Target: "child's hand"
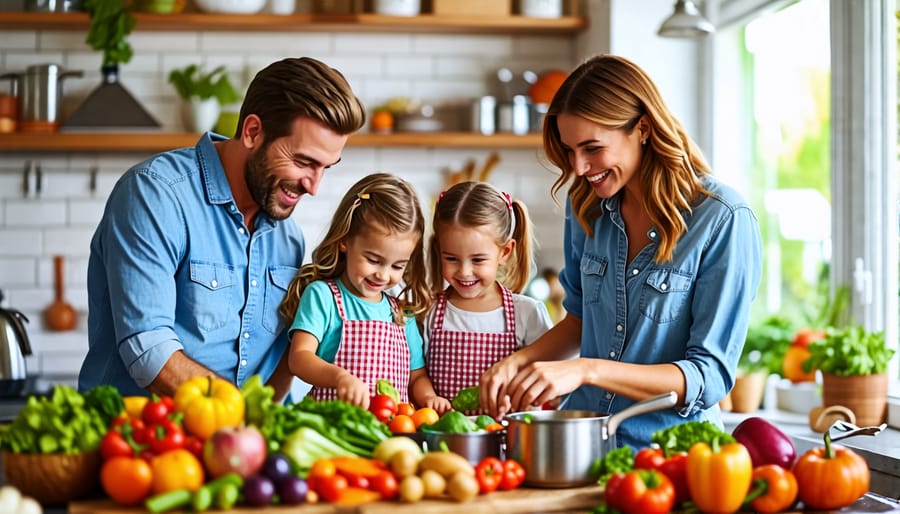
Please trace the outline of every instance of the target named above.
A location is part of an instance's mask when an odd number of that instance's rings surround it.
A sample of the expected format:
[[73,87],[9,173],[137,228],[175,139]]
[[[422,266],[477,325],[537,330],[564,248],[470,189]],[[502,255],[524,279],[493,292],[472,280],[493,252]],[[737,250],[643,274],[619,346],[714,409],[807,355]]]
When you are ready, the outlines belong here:
[[429,407],[433,409],[440,415],[442,415],[451,410],[452,410],[451,402],[446,398],[438,396],[435,396],[428,399],[425,403],[425,407]]
[[337,378],[336,388],[338,398],[346,402],[360,407],[364,409],[368,409],[370,398],[369,389],[367,385],[355,376],[347,371],[343,371]]

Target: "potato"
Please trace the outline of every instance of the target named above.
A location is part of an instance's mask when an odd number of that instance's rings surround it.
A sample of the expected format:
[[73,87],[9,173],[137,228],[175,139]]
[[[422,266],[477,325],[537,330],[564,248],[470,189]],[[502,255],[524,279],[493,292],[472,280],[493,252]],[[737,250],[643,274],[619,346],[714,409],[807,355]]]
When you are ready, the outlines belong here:
[[391,471],[399,478],[401,479],[411,475],[415,475],[418,467],[421,454],[417,455],[408,450],[402,449],[393,453],[389,463]]
[[427,452],[420,461],[418,467],[419,473],[429,470],[435,471],[442,475],[446,480],[458,472],[462,472],[474,476],[475,472],[473,467],[465,458],[458,454],[451,452],[436,451],[432,452]]
[[458,472],[451,476],[447,484],[447,491],[451,498],[458,502],[466,502],[476,497],[479,493],[479,486],[475,476],[462,472]]
[[401,501],[409,503],[414,503],[419,501],[423,498],[425,491],[425,487],[421,478],[415,475],[411,475],[402,479],[399,485],[399,496]]
[[445,493],[447,485],[446,479],[436,471],[428,469],[421,473],[420,476],[424,484],[425,489],[424,494],[426,498],[434,498],[442,496]]

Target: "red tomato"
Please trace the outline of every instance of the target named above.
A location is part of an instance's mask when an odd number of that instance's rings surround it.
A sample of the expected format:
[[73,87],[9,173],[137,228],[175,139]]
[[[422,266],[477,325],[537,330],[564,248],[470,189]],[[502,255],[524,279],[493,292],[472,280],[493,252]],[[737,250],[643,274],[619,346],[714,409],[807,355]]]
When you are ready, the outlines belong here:
[[498,489],[503,478],[504,471],[503,464],[497,457],[484,457],[475,467],[475,475],[478,482],[480,494],[487,494]]
[[650,447],[639,450],[635,455],[633,468],[638,469],[659,469],[660,467],[666,460],[662,450]]
[[167,419],[170,413],[174,412],[174,398],[167,396],[161,397],[154,395],[144,406],[142,413],[142,419],[147,426],[160,423]]
[[674,505],[674,488],[670,480],[663,473],[653,470],[636,469],[626,473],[617,473],[612,475],[606,483],[605,495],[608,506],[628,514],[661,514],[670,512]]
[[329,502],[335,502],[339,500],[348,487],[347,479],[343,475],[336,474],[331,476],[318,476],[315,481],[316,491],[320,497]]
[[412,416],[416,411],[415,407],[410,403],[406,402],[402,402],[397,404],[397,409],[396,414],[401,414],[405,415]]
[[373,413],[381,422],[388,423],[397,413],[397,404],[389,395],[377,394],[371,398],[369,406],[369,411]]
[[402,415],[398,414],[391,419],[389,423],[389,428],[391,432],[396,434],[407,433],[412,433],[416,432],[416,424],[410,416]]
[[399,486],[395,476],[391,471],[386,470],[369,479],[369,489],[377,492],[381,495],[382,499],[389,500],[393,500],[398,495]]
[[502,490],[510,490],[519,487],[524,481],[526,473],[523,467],[518,461],[512,459],[503,460],[503,473],[499,488]]
[[153,477],[150,464],[139,458],[116,456],[104,462],[100,474],[100,480],[104,491],[113,501],[121,505],[138,505],[150,496],[153,482]]
[[675,500],[676,504],[680,504],[690,499],[690,493],[688,488],[686,472],[687,456],[687,452],[680,452],[668,457],[665,462],[657,469],[669,478],[673,485],[675,490]]
[[128,457],[134,456],[135,451],[131,444],[127,441],[123,434],[116,430],[109,430],[102,439],[100,445],[100,453],[103,460],[105,461],[117,456]]

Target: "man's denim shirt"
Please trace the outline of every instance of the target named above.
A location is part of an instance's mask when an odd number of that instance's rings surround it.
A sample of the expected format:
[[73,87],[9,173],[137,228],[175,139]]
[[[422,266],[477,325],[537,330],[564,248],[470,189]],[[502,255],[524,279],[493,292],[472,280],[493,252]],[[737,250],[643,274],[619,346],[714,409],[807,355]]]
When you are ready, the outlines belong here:
[[[672,363],[680,368],[686,380],[685,406],[626,418],[617,430],[617,443],[638,448],[649,445],[653,431],[692,420],[708,420],[722,426],[717,404],[733,386],[735,372],[748,327],[751,302],[755,296],[761,276],[762,250],[758,221],[746,202],[732,189],[710,177],[702,182],[711,194],[684,216],[688,231],[678,240],[671,262],[654,263],[659,237],[654,227],[647,233],[652,242],[627,264],[627,238],[619,208],[619,195],[599,203],[604,213],[593,222],[594,237],[587,237],[567,202],[564,239],[565,267],[559,276],[566,293],[564,303],[567,312],[582,319],[581,356],[641,364]],[[568,397],[563,407],[613,413],[632,405],[634,401],[593,386],[582,386]]]
[[93,238],[88,269],[89,320],[89,350],[79,375],[79,390],[86,390],[100,384],[114,384],[123,395],[143,394],[173,353],[179,349],[217,374],[239,385],[258,372],[267,380],[287,346],[285,323],[278,316],[277,309],[304,255],[304,237],[294,220],[274,221],[260,211],[250,234],[236,205],[213,141],[222,137],[206,133],[196,146],[156,155],[128,170],[115,185]]

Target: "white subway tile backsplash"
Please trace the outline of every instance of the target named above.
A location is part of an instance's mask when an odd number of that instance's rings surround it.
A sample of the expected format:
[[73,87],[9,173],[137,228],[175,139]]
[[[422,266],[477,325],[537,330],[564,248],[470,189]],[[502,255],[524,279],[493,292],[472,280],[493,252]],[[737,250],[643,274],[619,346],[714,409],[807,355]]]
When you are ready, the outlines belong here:
[[[24,179],[22,170],[11,170],[3,168],[0,172],[0,200],[5,199],[19,199],[23,198],[24,192]],[[0,220],[2,220],[3,213],[3,209],[0,209]]]
[[103,213],[105,204],[105,200],[87,200],[73,199],[68,202],[68,218],[70,226],[76,226],[80,225],[95,228]]
[[539,60],[546,65],[555,65],[564,70],[569,70],[572,52],[572,48],[568,41],[558,38],[539,36],[530,37],[522,36],[513,40],[513,55],[522,58],[527,58],[531,60]]
[[5,53],[5,59],[6,71],[11,72],[24,72],[28,66],[38,64],[60,64],[63,60],[63,52],[41,52],[35,47],[30,49],[18,50],[10,51]]
[[42,237],[39,231],[32,229],[10,228],[2,228],[0,231],[0,256],[6,257],[13,256],[33,256],[40,255],[43,250]]
[[57,199],[44,199],[42,196],[40,200],[6,200],[5,205],[5,223],[7,227],[31,227],[54,226],[63,226],[66,222],[66,213],[65,202]]
[[135,55],[157,55],[172,52],[198,52],[199,48],[200,34],[188,31],[182,32],[169,32],[163,31],[153,32],[137,30],[128,35],[128,40],[132,47]]
[[334,50],[335,54],[364,55],[386,55],[410,53],[414,48],[414,37],[402,33],[392,34],[366,34],[341,32],[333,34],[334,44]]
[[33,50],[37,48],[37,43],[40,32],[28,31],[10,30],[12,31],[4,31],[4,41],[3,45],[4,55],[7,51],[20,50]]
[[[54,352],[50,358],[42,356],[40,363],[40,373],[43,375],[64,375],[78,372],[86,354],[86,349],[82,352],[74,351]],[[83,337],[87,340],[86,333]]]
[[9,257],[5,256],[0,258],[0,289],[10,286],[35,286],[37,279],[36,264],[34,259],[30,256],[16,257]]
[[43,231],[42,235],[45,255],[52,255],[61,254],[77,256],[85,256],[89,254],[89,242],[95,228],[72,228],[48,228]]
[[386,76],[391,77],[427,78],[435,76],[435,61],[431,57],[419,56],[407,56],[389,56],[385,58],[385,70]]
[[414,35],[414,53],[428,55],[495,55],[506,56],[511,54],[513,50],[512,38],[506,35],[490,36],[483,36],[444,34],[436,35]]
[[71,50],[81,51],[90,50],[91,48],[85,41],[85,34],[80,31],[57,31],[49,30],[40,32],[37,42],[37,47],[42,51],[73,51]]

